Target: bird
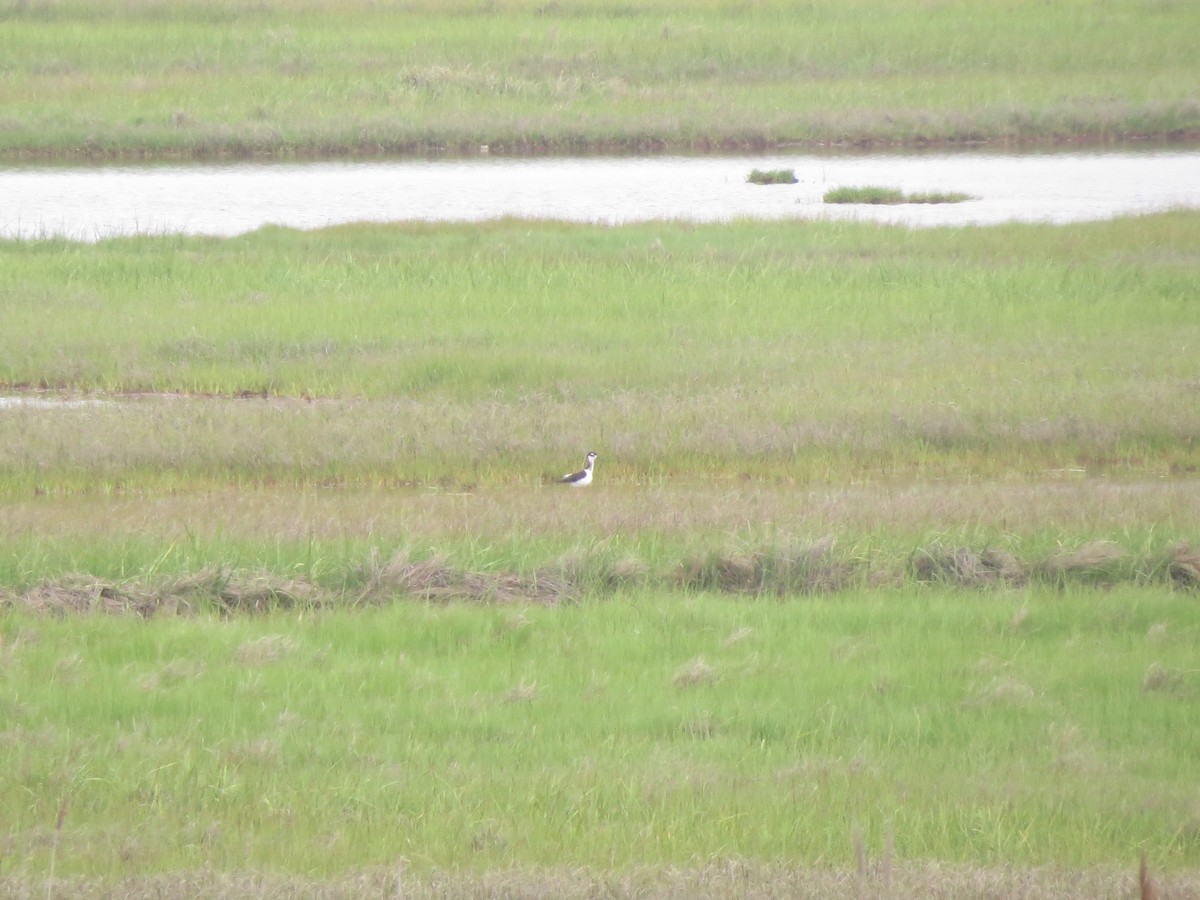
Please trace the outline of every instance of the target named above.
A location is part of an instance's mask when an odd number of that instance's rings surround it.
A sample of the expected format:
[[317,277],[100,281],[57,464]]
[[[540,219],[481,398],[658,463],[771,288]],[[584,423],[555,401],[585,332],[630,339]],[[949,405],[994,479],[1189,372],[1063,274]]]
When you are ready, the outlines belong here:
[[558,483],[565,484],[575,487],[585,487],[592,482],[594,463],[598,455],[594,451],[590,451],[587,455],[585,465],[582,470],[562,476]]

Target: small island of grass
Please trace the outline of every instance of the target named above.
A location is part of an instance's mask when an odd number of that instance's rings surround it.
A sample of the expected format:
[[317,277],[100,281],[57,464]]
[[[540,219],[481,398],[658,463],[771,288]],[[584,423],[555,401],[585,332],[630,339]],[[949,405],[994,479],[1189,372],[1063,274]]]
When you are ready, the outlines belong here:
[[769,184],[793,184],[798,182],[793,169],[765,170],[753,169],[746,179],[748,183],[764,185]]
[[959,192],[925,192],[906,194],[899,189],[878,187],[842,187],[827,191],[823,201],[828,204],[925,204],[958,203],[973,199],[970,195]]

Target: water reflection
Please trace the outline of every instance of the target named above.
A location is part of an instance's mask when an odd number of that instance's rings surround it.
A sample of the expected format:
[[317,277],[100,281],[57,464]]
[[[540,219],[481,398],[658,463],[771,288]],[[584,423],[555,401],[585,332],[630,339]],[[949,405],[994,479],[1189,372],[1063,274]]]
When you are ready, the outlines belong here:
[[[306,229],[354,221],[438,220],[474,221],[513,216],[615,224],[643,220],[721,221],[741,217],[761,219],[860,219],[914,226],[986,224],[1008,221],[1071,222],[1180,207],[1200,207],[1200,153],[1153,151],[1006,155],[1002,154],[688,157],[481,159],[442,161],[335,162],[71,168],[35,167],[0,169],[0,237],[64,236],[84,241],[125,234],[170,232],[230,236],[272,223]],[[971,194],[972,201],[954,205],[830,206],[821,201],[826,190],[842,186],[885,186],[909,192],[956,191]],[[800,182],[785,186],[755,186],[744,180],[753,169],[793,168]]]

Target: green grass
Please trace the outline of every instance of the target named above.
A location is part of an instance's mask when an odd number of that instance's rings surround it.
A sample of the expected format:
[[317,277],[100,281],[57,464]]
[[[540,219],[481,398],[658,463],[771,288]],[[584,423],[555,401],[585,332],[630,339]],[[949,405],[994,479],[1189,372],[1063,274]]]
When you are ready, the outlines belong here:
[[[1196,342],[1197,214],[1180,212],[1084,225],[911,230],[850,223],[645,224],[611,229],[513,220],[483,225],[365,225],[304,233],[272,228],[234,239],[168,237],[0,242],[0,383],[5,394],[85,396],[85,406],[0,409],[0,894],[149,896],[288,895],[457,895],[735,894],[750,884],[784,895],[1020,895],[1035,880],[1052,896],[1129,896],[1139,850],[1166,892],[1193,893],[1200,857],[1195,802],[1198,609]],[[577,492],[549,484],[592,447],[600,454],[595,485]]]
[[1089,867],[1132,858],[1141,846],[1159,869],[1200,865],[1194,805],[1200,693],[1192,652],[1200,624],[1195,598],[1151,589],[1109,592],[1021,592],[978,600],[932,589],[903,596],[857,591],[830,602],[735,602],[705,594],[687,598],[652,593],[554,610],[397,604],[381,610],[229,619],[1,618],[2,804],[8,877],[45,873],[57,812],[65,806],[65,824],[55,840],[59,875],[122,876],[192,870],[304,872],[315,878],[402,861],[407,872],[588,867],[615,872],[725,858],[770,860],[785,866],[853,865],[851,837],[859,829],[875,853],[891,829],[898,862],[933,859],[976,865]]
[[777,184],[793,184],[798,182],[793,169],[765,170],[753,169],[746,178],[747,182],[760,185]]
[[250,5],[229,0],[147,1],[103,5],[69,0],[55,3],[9,3],[0,20],[0,41],[5,49],[0,105],[0,152],[11,157],[186,157],[472,151],[484,144],[505,151],[543,151],[754,148],[792,143],[924,143],[932,141],[1012,141],[1193,136],[1200,132],[1199,83],[1191,36],[1200,30],[1196,4],[1120,0],[1097,9],[1089,4],[1024,0],[1000,8],[963,0],[928,6],[885,0],[729,4],[715,0],[547,4],[538,0],[436,3],[423,0],[398,6],[318,0]]
[[[469,225],[354,226],[304,234],[271,228],[233,240],[144,236],[85,245],[62,241],[0,242],[0,291],[7,326],[0,332],[0,386],[133,395],[78,410],[6,410],[0,418],[0,492],[111,490],[190,482],[470,485],[533,484],[568,470],[592,447],[608,484],[687,478],[785,479],[803,483],[877,477],[1038,475],[1053,468],[1128,475],[1194,472],[1200,416],[1189,349],[1200,340],[1192,302],[1200,265],[1195,249],[1196,213],[1180,213],[1064,227],[1013,225],[981,230],[910,230],[853,223],[674,225],[659,223],[613,228],[521,222]],[[183,393],[187,399],[138,396],[143,392]]]
[[907,194],[898,189],[879,187],[842,187],[827,191],[823,199],[825,203],[836,204],[934,204],[963,202],[972,199],[970,195],[959,192],[920,192]]
[[[469,492],[399,488],[209,488],[181,485],[169,494],[138,492],[8,500],[0,527],[0,605],[91,609],[104,589],[120,604],[155,608],[169,596],[203,608],[220,594],[237,608],[242,594],[280,593],[285,603],[332,605],[385,602],[393,592],[425,594],[409,563],[429,559],[447,579],[437,594],[491,600],[493,591],[553,602],[633,588],[712,590],[754,595],[826,594],[863,586],[901,590],[929,583],[984,590],[1023,585],[1137,584],[1188,589],[1200,584],[1200,534],[1193,514],[1199,488],[1193,480],[1111,482],[1106,478],[1067,483],[1051,478],[1024,482],[1011,478],[979,484],[920,482],[791,487],[774,484],[661,485],[619,490],[599,484],[582,496],[555,488],[481,489]],[[482,580],[473,588],[459,580],[460,573],[477,573]]]

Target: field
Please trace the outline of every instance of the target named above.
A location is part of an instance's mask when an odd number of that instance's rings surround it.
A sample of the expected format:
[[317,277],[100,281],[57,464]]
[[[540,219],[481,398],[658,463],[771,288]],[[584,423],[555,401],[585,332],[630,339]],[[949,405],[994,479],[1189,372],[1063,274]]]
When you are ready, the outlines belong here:
[[2,619],[5,716],[4,860],[13,892],[54,868],[80,896],[117,882],[132,897],[231,892],[325,892],[325,896],[451,895],[591,896],[599,889],[728,896],[731,889],[771,896],[887,895],[1004,896],[1131,896],[1140,848],[1159,885],[1195,897],[1200,881],[1177,868],[1197,863],[1196,764],[1200,735],[1194,650],[1200,618],[1195,595],[1123,588],[1110,591],[848,592],[827,600],[745,598],[646,591],[561,607],[392,604],[382,608],[215,618],[212,614],[137,622],[110,616],[59,619],[10,614]]
[[535,0],[416,0],[412,2],[281,0],[248,4],[231,0],[139,0],[106,5],[74,0],[21,0],[0,6],[0,156],[16,158],[171,158],[472,152],[483,146],[502,152],[750,148],[785,145],[1057,142],[1195,138],[1200,132],[1200,74],[1192,36],[1200,31],[1200,8],[1189,2],[1117,0],[1099,5],[1071,0],[1021,0],[1001,5],[965,0],[925,4],[902,0],[769,0],[750,3],[662,0],[566,2]]
[[[1200,309],[1200,213],[1181,211],[1091,224],[918,230],[829,222],[584,226],[534,221],[349,226],[304,233],[273,227],[232,239],[147,235],[88,243],[0,240],[0,897],[1200,897]],[[0,1],[0,158],[9,162],[393,154],[1189,140],[1200,134],[1199,4],[1145,0],[753,2],[435,2]],[[597,451],[596,483],[579,492],[553,482]]]
[[[1196,638],[1200,630],[1200,483],[1197,479],[1197,214],[1182,212],[1086,225],[918,231],[843,223],[587,226],[511,221],[480,225],[363,225],[303,234],[274,228],[230,240],[160,236],[97,242],[11,241],[0,246],[6,327],[0,335],[0,383],[25,402],[0,410],[0,604],[1,887],[9,894],[156,896],[591,896],[597,893],[721,896],[1127,896],[1138,890],[1138,856],[1164,896],[1200,895]],[[600,453],[595,486],[580,492],[551,484],[590,448]]]

